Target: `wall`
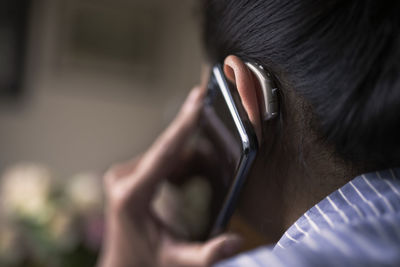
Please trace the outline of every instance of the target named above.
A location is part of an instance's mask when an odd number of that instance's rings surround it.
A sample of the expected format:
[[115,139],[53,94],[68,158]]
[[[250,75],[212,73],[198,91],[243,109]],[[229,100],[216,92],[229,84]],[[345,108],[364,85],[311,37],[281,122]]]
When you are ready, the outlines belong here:
[[[68,31],[71,27],[70,11],[77,7],[71,1],[39,0],[34,2],[31,14],[28,60],[25,96],[17,103],[0,103],[0,171],[11,164],[23,161],[32,161],[46,164],[62,176],[69,176],[77,172],[88,170],[102,172],[113,162],[126,159],[144,150],[168,123],[175,113],[190,88],[199,81],[201,58],[198,24],[194,11],[195,1],[182,0],[145,2],[148,8],[153,6],[160,16],[154,16],[152,30],[156,29],[156,38],[149,36],[156,41],[154,54],[149,61],[143,60],[136,64],[134,59],[128,62],[100,56],[87,56],[72,52],[68,44]],[[141,12],[137,10],[143,1],[123,0],[95,1],[83,0],[74,2],[79,8],[79,4],[95,5],[100,2],[118,10],[132,11],[132,17]],[[150,72],[154,65],[154,73]],[[152,51],[146,51],[149,56]],[[130,20],[130,15],[125,15]]]

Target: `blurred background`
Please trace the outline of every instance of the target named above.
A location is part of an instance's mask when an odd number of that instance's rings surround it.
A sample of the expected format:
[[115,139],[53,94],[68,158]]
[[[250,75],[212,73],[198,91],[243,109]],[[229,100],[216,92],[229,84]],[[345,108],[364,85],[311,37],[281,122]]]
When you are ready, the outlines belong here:
[[199,81],[200,65],[200,46],[194,0],[148,0],[144,1],[132,0],[2,0],[0,24],[0,81],[2,98],[0,104],[0,169],[21,160],[36,161],[50,165],[63,175],[68,176],[84,169],[103,171],[111,162],[129,157],[143,150],[169,121],[191,87]]
[[154,139],[173,117],[190,88],[198,82],[202,56],[196,0],[34,0],[1,0],[0,7],[0,171],[1,175],[0,210],[0,266],[86,266],[93,263],[101,241],[102,195],[99,178],[111,163],[127,159],[144,150]]

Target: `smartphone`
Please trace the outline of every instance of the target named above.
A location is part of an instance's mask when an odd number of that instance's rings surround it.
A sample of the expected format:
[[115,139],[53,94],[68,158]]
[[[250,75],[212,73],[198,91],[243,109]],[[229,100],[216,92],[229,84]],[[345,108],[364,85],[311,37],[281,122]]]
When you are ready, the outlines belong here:
[[211,72],[200,120],[198,127],[190,140],[182,149],[182,155],[178,155],[182,168],[177,168],[176,172],[172,173],[160,190],[153,204],[155,212],[162,222],[167,225],[171,232],[182,239],[193,241],[203,241],[213,237],[224,231],[234,211],[237,200],[247,178],[257,153],[258,145],[254,129],[243,106],[236,87],[224,75],[222,65],[218,64],[214,66]]
[[201,129],[201,134],[211,145],[217,159],[217,169],[219,175],[210,181],[212,190],[207,227],[202,235],[203,239],[211,238],[224,231],[233,213],[241,190],[246,180],[257,153],[258,145],[256,135],[254,129],[242,104],[239,94],[235,85],[226,78],[221,64],[217,64],[212,69],[202,112]]

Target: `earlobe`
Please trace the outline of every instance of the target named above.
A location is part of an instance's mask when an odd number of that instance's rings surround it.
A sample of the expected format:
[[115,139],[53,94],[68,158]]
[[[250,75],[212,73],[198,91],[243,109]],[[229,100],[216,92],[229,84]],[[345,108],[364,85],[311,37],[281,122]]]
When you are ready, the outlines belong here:
[[261,144],[262,131],[261,130],[261,123],[262,119],[261,117],[260,108],[258,104],[257,94],[257,90],[259,86],[258,81],[254,77],[252,73],[241,59],[236,56],[230,55],[225,59],[224,64],[224,72],[226,76],[230,81],[236,85],[244,107],[253,126],[255,130],[259,143]]

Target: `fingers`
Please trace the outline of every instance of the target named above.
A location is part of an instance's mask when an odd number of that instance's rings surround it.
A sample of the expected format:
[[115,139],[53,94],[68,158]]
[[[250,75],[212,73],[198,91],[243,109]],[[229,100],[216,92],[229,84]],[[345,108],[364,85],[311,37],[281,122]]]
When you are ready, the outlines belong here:
[[134,171],[140,160],[141,156],[137,156],[132,159],[128,161],[121,163],[113,165],[106,173],[104,176],[104,181],[107,187],[109,184],[114,182],[120,178],[125,177]]
[[174,120],[170,125],[153,144],[147,152],[142,157],[133,175],[130,179],[132,183],[131,187],[138,190],[142,194],[148,194],[160,180],[164,178],[176,165],[180,163],[179,158],[177,155],[189,137],[195,130],[200,115],[200,111],[202,106],[202,102],[204,91],[199,88],[194,88],[191,92],[182,107],[180,111]]
[[210,266],[217,262],[235,255],[239,250],[243,241],[239,236],[232,234],[225,234],[212,239],[204,244],[197,244],[179,243],[175,244],[171,242],[164,245],[164,248],[161,255],[161,262],[166,263],[162,266],[176,266],[199,267]]
[[215,238],[206,243],[203,248],[205,254],[204,256],[206,264],[210,265],[217,262],[227,258],[231,257],[236,254],[239,250],[242,244],[242,240],[239,236],[232,234],[227,234]]

